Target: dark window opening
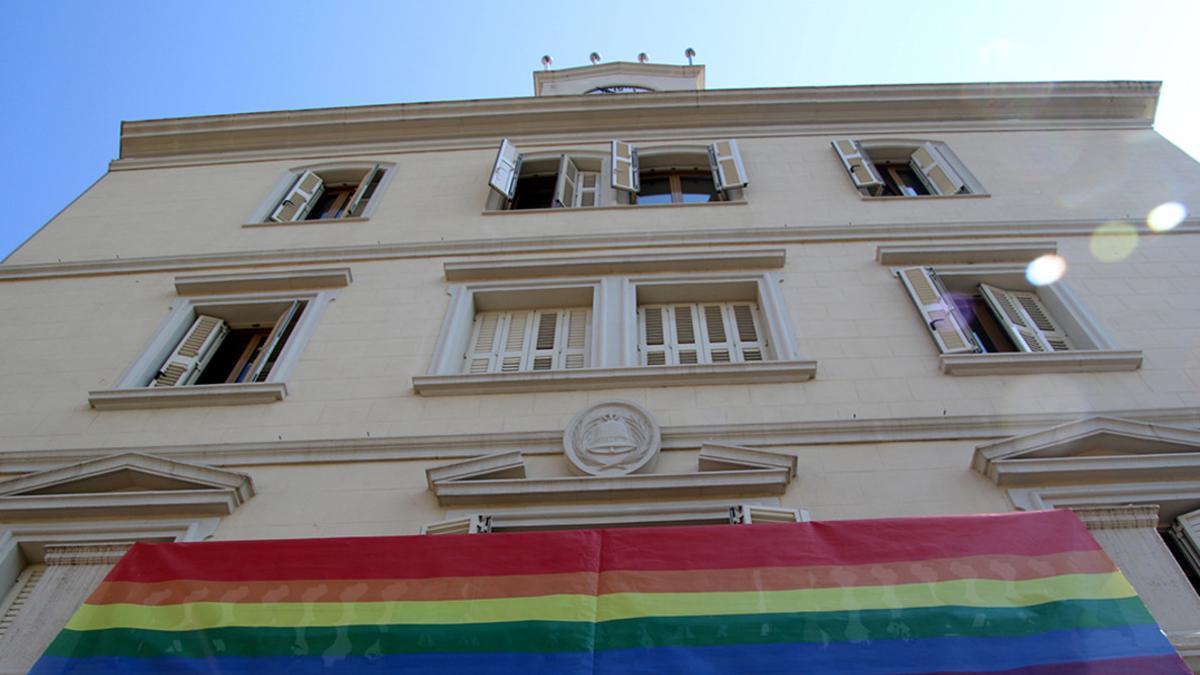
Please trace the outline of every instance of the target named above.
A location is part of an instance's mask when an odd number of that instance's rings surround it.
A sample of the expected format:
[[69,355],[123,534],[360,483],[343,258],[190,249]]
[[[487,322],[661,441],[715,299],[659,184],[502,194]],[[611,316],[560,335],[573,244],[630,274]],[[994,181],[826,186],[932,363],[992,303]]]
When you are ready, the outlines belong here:
[[966,321],[968,331],[974,336],[984,353],[1013,352],[1020,351],[1013,343],[1004,329],[996,320],[986,300],[980,295],[965,295],[958,293],[951,293],[952,297],[961,317]]
[[1191,561],[1183,549],[1181,543],[1169,529],[1159,530],[1160,536],[1166,545],[1168,549],[1187,578],[1193,589],[1200,593],[1200,575]]
[[231,328],[217,347],[207,365],[192,384],[228,384],[250,382],[262,382],[266,380],[303,313],[306,303],[300,303],[296,310],[287,314],[287,323],[283,325],[266,323],[243,328]]
[[875,167],[884,182],[884,194],[888,196],[917,196],[930,194],[928,188],[908,163],[892,163],[876,162]]
[[350,201],[357,188],[357,185],[326,185],[324,190],[313,207],[303,219],[308,220],[320,220],[341,218],[347,215],[346,211]]
[[553,202],[557,179],[557,175],[552,174],[548,175],[532,175],[519,177],[516,186],[515,194],[511,201],[509,208],[513,210],[550,208]]

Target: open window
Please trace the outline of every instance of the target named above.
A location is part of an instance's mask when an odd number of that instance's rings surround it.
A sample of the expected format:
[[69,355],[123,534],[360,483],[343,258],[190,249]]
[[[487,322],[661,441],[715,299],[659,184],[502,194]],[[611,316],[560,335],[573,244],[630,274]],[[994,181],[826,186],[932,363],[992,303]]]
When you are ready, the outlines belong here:
[[388,173],[388,164],[357,164],[349,166],[321,167],[292,170],[285,178],[282,191],[275,194],[267,206],[265,214],[255,220],[268,223],[286,223],[302,221],[334,220],[366,217]]
[[741,199],[742,191],[749,183],[736,141],[724,140],[707,146],[659,148],[639,148],[621,141],[612,141],[611,146],[612,185],[627,203],[640,205],[700,203]]
[[[1128,370],[1137,368],[1141,361],[1140,352],[1116,350],[1074,297],[1060,282],[1039,287],[1031,285],[1024,277],[1023,267],[995,267],[986,271],[963,265],[951,266],[902,268],[895,271],[942,355],[943,371],[964,374],[983,374],[1003,364],[1012,372],[1103,370]],[[988,366],[986,358],[1006,354],[1021,354],[1046,358],[1025,363],[1026,370],[1010,359],[995,360]]]
[[559,208],[581,208],[600,205],[602,157],[583,154],[542,154],[527,156],[507,139],[503,139],[494,163],[489,185],[500,200],[492,203],[492,210],[517,210]]
[[904,141],[837,139],[831,142],[833,148],[855,187],[863,196],[878,197],[909,197],[981,194],[984,190],[961,164],[945,144],[931,141]]

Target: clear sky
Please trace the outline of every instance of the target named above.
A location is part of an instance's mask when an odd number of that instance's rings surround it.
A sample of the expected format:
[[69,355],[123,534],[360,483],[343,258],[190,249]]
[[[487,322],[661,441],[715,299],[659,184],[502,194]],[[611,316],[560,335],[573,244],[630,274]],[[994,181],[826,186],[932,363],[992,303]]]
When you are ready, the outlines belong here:
[[1146,79],[1164,81],[1155,128],[1194,157],[1200,157],[1200,0],[1004,0],[807,2],[611,0],[601,2],[357,1],[258,0],[193,2],[179,0],[7,2],[0,58],[4,94],[0,140],[5,155],[0,170],[0,256],[7,254],[103,174],[117,154],[120,121],[226,113],[384,103],[532,95],[532,74],[543,54],[551,54],[557,67],[585,66],[589,52],[598,51],[605,60],[634,60],[644,50],[655,63],[684,63],[684,48],[695,48],[710,88],[993,81]]

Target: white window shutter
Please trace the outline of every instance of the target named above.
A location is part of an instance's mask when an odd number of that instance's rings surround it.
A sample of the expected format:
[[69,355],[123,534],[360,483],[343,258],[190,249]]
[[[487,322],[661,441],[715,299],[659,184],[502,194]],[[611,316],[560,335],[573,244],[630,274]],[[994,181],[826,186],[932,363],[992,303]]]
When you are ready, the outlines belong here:
[[375,180],[382,170],[379,165],[375,165],[364,174],[348,204],[345,212],[348,216],[353,217],[360,215],[366,203],[368,191]]
[[900,269],[898,275],[924,320],[941,352],[947,354],[978,352],[973,338],[955,312],[952,299],[941,289],[931,270],[922,267]]
[[310,211],[324,190],[323,180],[317,174],[311,171],[304,171],[296,180],[285,196],[269,216],[269,220],[276,222],[289,222],[303,219]]
[[587,357],[589,346],[591,315],[590,310],[584,308],[565,310],[565,319],[563,323],[563,330],[565,334],[563,341],[561,369],[577,369],[587,367]]
[[747,504],[730,507],[730,524],[779,523],[791,523],[803,521],[800,510]]
[[981,283],[980,289],[984,297],[1018,349],[1028,352],[1068,351],[1073,348],[1065,332],[1057,323],[1035,292],[1025,291],[1010,291]]
[[877,196],[881,194],[884,188],[884,182],[859,142],[852,139],[838,139],[831,142],[833,148],[852,180],[856,188],[868,194]]
[[639,349],[641,353],[641,361],[643,365],[668,365],[669,360],[668,353],[666,328],[667,318],[666,306],[643,306],[638,308],[639,320]]
[[512,199],[515,195],[516,186],[521,164],[521,152],[505,137],[501,142],[494,164],[489,181],[489,186],[508,199]]
[[260,350],[246,377],[241,382],[258,382],[265,378],[270,373],[266,370],[272,355],[280,341],[300,310],[302,305],[301,301],[293,301],[280,315]]
[[916,173],[921,176],[932,193],[944,195],[954,195],[965,191],[965,183],[948,163],[942,154],[933,143],[924,143],[911,155],[910,164]]
[[535,312],[534,327],[535,331],[531,357],[531,370],[554,370],[558,364],[560,351],[565,341],[565,336],[560,329],[564,323],[563,319],[565,312],[558,310],[543,310]]
[[185,334],[150,385],[155,387],[166,386],[184,386],[192,383],[199,375],[208,362],[229,330],[224,321],[216,317],[200,315]]
[[731,189],[745,188],[748,184],[748,180],[739,150],[735,140],[723,140],[709,146],[709,155],[714,174],[716,189],[722,192]]
[[1200,510],[1194,510],[1178,517],[1171,526],[1170,533],[1176,541],[1193,570],[1200,574]]
[[761,361],[765,359],[766,347],[766,341],[760,325],[758,308],[755,304],[736,302],[727,304],[727,311],[732,323],[736,360],[743,361]]
[[528,354],[531,351],[534,313],[528,310],[503,312],[501,327],[500,349],[497,369],[491,372],[517,372],[530,369]]
[[599,172],[589,172],[581,171],[579,174],[579,181],[577,187],[577,207],[590,207],[599,205]]
[[636,150],[631,144],[615,140],[611,144],[612,185],[614,189],[636,193],[639,189],[639,174],[637,154]]
[[465,372],[472,374],[482,374],[497,371],[498,351],[502,312],[485,312],[476,314],[474,318],[469,350],[466,356]]
[[699,306],[700,312],[703,318],[703,347],[707,358],[705,362],[712,363],[731,362],[735,360],[736,349],[733,344],[733,330],[726,311],[726,307],[722,304],[704,304]]
[[551,206],[559,208],[575,208],[577,204],[579,173],[578,169],[569,156],[563,155],[560,162],[555,191],[554,200]]

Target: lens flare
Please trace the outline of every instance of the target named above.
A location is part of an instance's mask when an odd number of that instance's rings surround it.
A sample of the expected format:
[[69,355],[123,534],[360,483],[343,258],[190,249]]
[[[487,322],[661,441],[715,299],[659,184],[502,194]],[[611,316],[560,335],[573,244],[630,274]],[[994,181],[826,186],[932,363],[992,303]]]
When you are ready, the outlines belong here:
[[1136,229],[1132,224],[1125,222],[1109,222],[1101,225],[1095,230],[1090,240],[1089,247],[1091,252],[1096,259],[1102,262],[1117,262],[1125,259],[1135,250],[1138,244],[1138,234]]
[[1159,232],[1168,231],[1179,225],[1187,216],[1188,212],[1186,206],[1178,202],[1166,202],[1152,209],[1147,216],[1147,224],[1152,231]]
[[1066,260],[1060,256],[1052,254],[1048,254],[1039,257],[1031,262],[1026,269],[1025,276],[1030,283],[1036,286],[1042,286],[1051,284],[1061,279],[1067,268]]

